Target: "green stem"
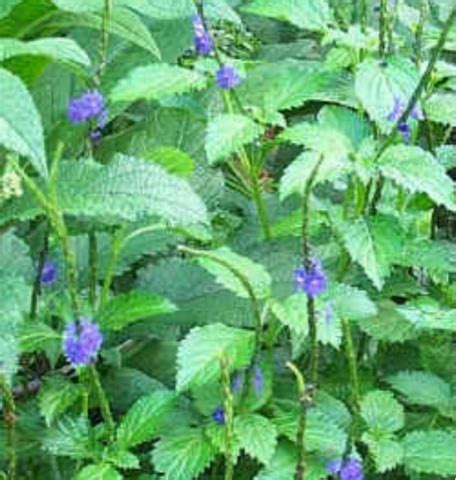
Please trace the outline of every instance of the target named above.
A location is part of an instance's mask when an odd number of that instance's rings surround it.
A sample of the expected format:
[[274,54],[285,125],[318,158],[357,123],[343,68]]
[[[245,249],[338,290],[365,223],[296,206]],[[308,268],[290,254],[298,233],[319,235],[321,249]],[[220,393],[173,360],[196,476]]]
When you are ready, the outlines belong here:
[[297,444],[298,456],[297,464],[295,474],[295,480],[305,480],[307,469],[306,450],[305,435],[307,419],[307,410],[309,402],[307,391],[303,375],[293,363],[287,362],[286,366],[292,371],[295,376],[297,387],[300,407],[300,411],[298,421],[297,436],[296,440]]
[[361,29],[362,33],[366,33],[367,30],[368,12],[367,0],[359,0],[360,16],[360,21]]
[[113,439],[115,429],[115,425],[108,399],[102,386],[100,380],[99,375],[95,367],[92,363],[88,368],[88,372],[90,377],[90,380],[96,393],[98,399],[101,412],[103,419],[107,425],[108,429],[109,437],[112,441]]
[[105,0],[104,5],[104,10],[102,20],[101,38],[100,45],[100,62],[97,74],[98,81],[103,74],[107,64],[107,60],[108,54],[109,43],[110,25],[112,16],[113,6],[113,0]]
[[109,298],[109,294],[117,263],[119,257],[124,243],[124,238],[125,226],[123,226],[118,230],[117,230],[112,239],[111,254],[104,280],[103,286],[100,299],[100,306],[104,305]]
[[420,65],[422,61],[423,41],[424,28],[426,21],[428,13],[428,0],[421,0],[420,7],[420,15],[418,24],[416,29],[415,38],[414,48],[415,54],[415,59],[417,66],[421,66]]
[[344,344],[345,352],[349,368],[349,372],[351,387],[351,392],[353,407],[354,412],[358,413],[360,404],[360,396],[359,381],[357,364],[356,353],[354,347],[353,339],[349,323],[345,318],[342,318],[342,326],[344,337]]
[[386,41],[388,25],[388,7],[387,0],[380,0],[380,5],[379,28],[379,54],[382,59],[385,55],[386,51]]
[[0,392],[3,398],[3,415],[6,427],[6,454],[8,467],[7,468],[7,476],[8,480],[15,480],[16,476],[17,461],[16,448],[16,408],[13,393],[3,373],[0,373]]
[[91,231],[88,235],[89,249],[89,300],[93,310],[96,306],[97,295],[98,263],[98,258],[97,239],[95,231]]
[[30,318],[35,319],[37,315],[38,311],[38,303],[39,297],[41,293],[41,278],[48,251],[49,245],[47,224],[44,228],[43,239],[43,243],[38,260],[37,270],[35,276],[31,298],[30,309]]
[[223,355],[220,360],[222,385],[224,400],[225,430],[225,471],[224,480],[233,480],[234,470],[233,454],[234,426],[234,403],[232,394],[228,359]]

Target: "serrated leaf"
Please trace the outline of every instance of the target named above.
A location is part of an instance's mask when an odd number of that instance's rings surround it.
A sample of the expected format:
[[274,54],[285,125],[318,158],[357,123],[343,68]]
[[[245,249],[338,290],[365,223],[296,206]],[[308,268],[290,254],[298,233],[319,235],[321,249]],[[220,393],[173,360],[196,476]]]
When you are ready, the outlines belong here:
[[288,327],[301,337],[307,336],[308,332],[307,303],[307,297],[301,293],[295,293],[284,300],[280,302],[276,301],[272,304],[272,312],[274,313],[281,323]]
[[441,307],[437,302],[430,297],[418,297],[402,305],[397,307],[398,310],[403,317],[410,322],[411,325],[420,330],[440,330],[455,331],[456,327],[454,320],[456,313],[456,309],[450,309]]
[[344,430],[349,428],[351,421],[351,415],[345,404],[340,400],[332,396],[328,393],[321,389],[316,392],[315,399],[315,407],[326,416],[332,420],[337,426]]
[[0,92],[2,92],[2,100],[0,103],[0,143],[8,149],[13,151],[28,158],[36,170],[42,177],[46,178],[48,174],[42,125],[40,117],[32,98],[28,91],[20,79],[1,67],[0,70]]
[[117,102],[121,101],[132,102],[142,99],[151,100],[160,100],[164,98],[185,93],[190,91],[204,88],[206,84],[206,78],[199,73],[192,70],[173,65],[163,64],[151,64],[151,65],[139,67],[128,73],[126,77],[119,81],[110,93],[110,97],[113,102]]
[[388,116],[394,108],[396,98],[403,104],[407,105],[418,83],[419,77],[416,67],[411,60],[404,57],[395,56],[385,61],[369,58],[365,60],[360,64],[356,73],[355,82],[355,92],[371,119],[375,121],[384,132],[390,131],[394,123],[388,121]]
[[88,67],[92,64],[87,54],[74,40],[67,38],[47,38],[39,39],[27,42],[22,41],[12,38],[2,38],[0,41],[0,62],[15,57],[25,55],[48,57],[57,61],[61,61],[65,63],[80,65],[84,67]]
[[370,392],[364,396],[361,402],[361,416],[365,421],[371,432],[375,435],[393,433],[401,429],[404,425],[404,411],[402,406],[394,397],[390,392],[377,390]]
[[223,247],[209,252],[212,258],[202,256],[198,257],[198,262],[210,273],[216,277],[217,282],[221,284],[241,297],[246,298],[250,297],[249,293],[246,287],[228,266],[229,266],[244,277],[250,285],[256,298],[261,299],[269,296],[271,287],[271,278],[266,270],[261,264],[254,262],[247,257],[239,255],[231,250],[227,247]]
[[272,457],[277,445],[277,432],[275,426],[265,417],[258,414],[243,414],[235,417],[234,428],[235,432],[239,439],[240,446],[248,454],[262,463],[267,465]]
[[190,428],[179,430],[161,439],[152,452],[152,460],[155,467],[158,471],[164,474],[164,480],[193,480],[205,470],[215,458],[216,452],[214,448],[202,430]]
[[429,431],[415,431],[406,435],[402,441],[402,445],[404,449],[404,463],[406,468],[419,473],[427,473],[444,476],[444,477],[456,475],[456,457],[454,453],[456,450],[456,437],[453,433],[441,430],[431,430]]
[[76,476],[73,480],[120,480],[123,478],[116,469],[109,465],[105,464],[101,464],[97,465],[89,465],[83,468]]
[[[120,223],[139,220],[152,215],[158,215],[174,226],[187,226],[193,223],[208,223],[206,207],[185,181],[169,174],[160,167],[140,159],[118,155],[114,161],[105,166],[89,160],[69,161],[61,161],[57,189],[57,196],[60,207],[66,214],[106,221],[108,223]],[[42,213],[31,193],[27,191],[20,199],[6,203],[0,214],[0,225],[15,218],[31,219]]]
[[44,323],[38,322],[25,322],[20,328],[18,338],[21,353],[33,352],[37,350],[45,349],[47,345],[54,344],[61,341],[62,337],[59,332],[56,331]]
[[159,296],[137,291],[132,291],[127,293],[119,295],[109,300],[100,310],[96,316],[101,329],[117,331],[121,330],[130,324],[142,319],[173,312],[177,309],[170,301]]
[[389,384],[403,395],[408,403],[432,407],[436,408],[444,415],[451,417],[453,416],[453,399],[450,385],[439,377],[429,372],[411,371],[403,371],[387,378]]
[[428,120],[447,125],[451,125],[452,127],[456,127],[456,93],[452,92],[453,93],[439,93],[432,95],[425,105],[425,112]]
[[45,382],[43,387],[41,388],[39,396],[39,402],[40,410],[45,419],[48,426],[51,425],[58,416],[63,413],[80,398],[84,390],[81,385],[71,382],[62,377],[49,377]]
[[322,297],[326,301],[330,302],[332,307],[337,315],[345,319],[353,321],[358,321],[365,318],[369,318],[377,313],[377,307],[374,302],[370,299],[367,292],[358,288],[343,283],[331,282],[328,288],[327,294]]
[[174,393],[166,391],[156,391],[149,395],[142,397],[134,404],[123,418],[117,430],[117,443],[121,449],[128,449],[151,439],[156,435],[158,426],[166,414],[170,412],[174,405]]
[[235,153],[244,145],[252,142],[261,134],[263,129],[249,117],[239,114],[220,114],[209,121],[207,128],[205,146],[208,158],[210,164],[215,164],[218,160],[223,160]]
[[365,433],[362,438],[363,442],[367,444],[369,451],[375,460],[376,470],[381,473],[390,470],[394,468],[403,461],[403,449],[401,444],[395,439],[388,436],[382,436],[378,437],[369,433]]
[[429,153],[416,146],[398,145],[388,148],[382,155],[379,160],[380,169],[383,175],[413,193],[425,193],[437,204],[446,206],[450,210],[456,211],[456,207],[454,187],[452,180],[446,173],[444,167]]
[[177,390],[183,391],[189,388],[202,386],[206,383],[210,383],[218,379],[220,375],[220,362],[222,355],[228,359],[230,369],[233,371],[249,364],[253,352],[254,336],[252,332],[228,327],[222,324],[213,324],[206,326],[193,328],[180,344],[178,354]]
[[320,31],[324,30],[327,26],[331,19],[331,15],[329,6],[326,0],[253,0],[241,9],[248,13],[269,17],[289,22],[300,28],[311,30]]

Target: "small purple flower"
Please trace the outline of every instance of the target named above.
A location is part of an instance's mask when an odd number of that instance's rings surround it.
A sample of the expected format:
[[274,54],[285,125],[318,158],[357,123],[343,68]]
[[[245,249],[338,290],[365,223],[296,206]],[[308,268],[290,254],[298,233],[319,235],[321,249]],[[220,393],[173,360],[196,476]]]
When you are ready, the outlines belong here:
[[223,408],[221,407],[217,407],[212,413],[212,417],[213,421],[219,425],[224,425],[225,423],[225,412]]
[[82,123],[95,118],[99,119],[106,115],[104,96],[98,90],[91,90],[86,92],[79,97],[73,99],[69,102],[68,111],[68,117],[70,122],[74,124]]
[[89,319],[82,318],[77,322],[69,323],[66,328],[63,340],[63,350],[66,357],[72,365],[77,366],[87,365],[95,360],[103,342],[103,336],[98,326]]
[[[392,109],[388,115],[386,119],[390,122],[397,122],[402,116],[404,112],[406,107],[399,98],[395,97],[394,100],[394,104]],[[409,125],[407,121],[401,121],[398,126],[398,130],[401,135],[406,143],[410,143],[411,134],[411,130]],[[421,110],[416,104],[412,110],[410,114],[410,118],[417,120],[421,120],[424,118]]]
[[237,393],[241,392],[243,388],[244,376],[244,372],[241,370],[235,373],[232,379],[231,385],[231,389],[233,393]]
[[303,265],[294,271],[294,276],[295,288],[304,292],[311,297],[316,297],[325,291],[327,287],[327,278],[322,266],[320,259],[312,259],[310,267],[307,270]]
[[58,272],[57,264],[51,260],[46,260],[43,265],[40,277],[40,281],[42,285],[49,286],[53,284],[57,278]]
[[196,51],[200,55],[207,55],[211,53],[214,47],[213,40],[211,34],[205,28],[202,19],[199,15],[195,15],[193,19],[193,25],[195,34],[194,37],[194,43]]
[[260,395],[263,389],[264,385],[264,377],[263,372],[260,366],[258,365],[254,365],[253,369],[252,382],[256,395]]
[[217,85],[222,89],[231,89],[237,86],[241,82],[241,78],[234,68],[228,65],[224,65],[217,71],[216,76]]
[[350,458],[345,461],[340,460],[334,460],[330,462],[327,466],[327,471],[341,480],[364,480],[363,465],[358,459]]

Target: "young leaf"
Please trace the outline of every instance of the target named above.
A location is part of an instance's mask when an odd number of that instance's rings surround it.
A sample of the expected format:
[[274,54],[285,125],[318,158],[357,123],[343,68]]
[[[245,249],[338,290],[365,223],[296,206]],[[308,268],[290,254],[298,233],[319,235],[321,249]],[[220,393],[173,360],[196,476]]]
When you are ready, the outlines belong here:
[[298,27],[304,29],[319,31],[325,30],[331,19],[331,14],[329,6],[326,0],[253,0],[241,9],[248,13],[270,17],[289,22]]
[[267,465],[272,457],[277,445],[277,432],[275,426],[264,416],[257,414],[243,414],[235,417],[234,429],[237,436],[238,436],[241,448],[252,457]]
[[216,451],[202,430],[194,428],[185,428],[172,433],[162,438],[152,452],[152,460],[156,470],[164,474],[163,480],[194,480],[208,467],[215,457]]
[[447,175],[443,166],[429,153],[416,146],[398,145],[388,148],[382,155],[379,160],[380,169],[383,175],[413,193],[425,193],[437,204],[446,206],[450,210],[456,211],[456,207],[454,186],[451,178]]
[[2,100],[0,103],[0,144],[13,151],[28,158],[36,170],[42,177],[46,178],[48,173],[42,125],[39,114],[33,102],[33,99],[20,79],[1,67],[0,69],[0,91],[2,94]]
[[441,430],[431,430],[429,431],[415,431],[410,433],[405,436],[402,442],[404,450],[404,463],[406,468],[416,472],[433,474],[445,477],[450,477],[456,475],[456,457],[454,453],[456,450],[456,436],[452,432]]
[[130,324],[142,319],[172,312],[177,309],[170,301],[159,296],[137,291],[132,291],[112,298],[101,308],[97,315],[97,319],[101,329],[117,331],[121,330]]
[[177,390],[183,391],[193,387],[198,387],[218,379],[220,375],[220,359],[222,355],[228,358],[230,369],[234,370],[245,366],[249,364],[253,352],[254,336],[252,332],[228,327],[222,324],[214,324],[206,326],[193,328],[180,344],[178,354]]
[[396,390],[406,397],[407,402],[413,404],[427,406],[436,408],[444,415],[451,417],[453,416],[453,400],[450,385],[439,377],[429,372],[411,371],[403,371],[387,378],[388,383]]
[[168,97],[185,93],[190,91],[204,88],[206,84],[206,78],[198,72],[188,69],[173,65],[163,64],[150,64],[152,65],[138,67],[132,71],[116,85],[110,93],[110,97],[113,102],[117,102],[121,101],[132,102],[142,99],[151,100],[160,100]]
[[261,134],[263,129],[256,123],[248,117],[240,114],[221,114],[210,120],[207,129],[205,146],[208,158],[210,164],[215,164],[218,160],[223,160],[235,153],[244,145],[252,142]]
[[393,433],[401,429],[404,425],[404,411],[402,406],[393,396],[390,392],[385,391],[375,390],[365,395],[361,402],[361,415],[372,433]]
[[[246,279],[250,285],[256,298],[261,299],[269,296],[271,287],[271,277],[262,265],[254,262],[248,258],[235,253],[225,246],[209,252],[212,258],[202,256],[198,257],[198,262],[210,273],[216,277],[217,282],[235,293],[240,297],[249,298],[250,295],[248,290],[241,280],[232,271],[236,271]],[[228,268],[228,264],[232,269]]]
[[98,465],[89,465],[83,468],[76,476],[73,480],[122,480],[123,477],[112,466],[105,464],[100,464]]
[[126,450],[146,441],[151,440],[157,432],[157,428],[165,415],[170,412],[174,404],[174,393],[166,391],[156,391],[149,395],[142,397],[134,404],[123,418],[117,430],[117,443],[121,449]]

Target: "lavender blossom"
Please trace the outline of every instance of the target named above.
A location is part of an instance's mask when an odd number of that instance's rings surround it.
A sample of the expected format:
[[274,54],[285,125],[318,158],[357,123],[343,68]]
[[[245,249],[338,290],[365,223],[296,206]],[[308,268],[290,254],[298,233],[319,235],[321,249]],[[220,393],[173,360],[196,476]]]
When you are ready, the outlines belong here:
[[193,25],[195,34],[194,37],[194,43],[196,51],[200,55],[207,55],[211,53],[214,47],[213,40],[211,34],[206,30],[200,15],[195,15],[193,19]]
[[241,369],[234,374],[231,384],[231,389],[233,393],[239,393],[241,392],[243,388],[244,377],[244,373]]
[[57,264],[51,260],[46,260],[43,265],[40,275],[40,281],[42,285],[49,286],[53,284],[57,278],[58,272]]
[[103,96],[98,90],[91,90],[86,92],[79,97],[73,99],[69,102],[68,111],[68,116],[70,123],[77,124],[83,123],[92,119],[96,119],[99,121],[106,117],[105,101]]
[[[406,105],[402,103],[398,97],[394,97],[394,104],[392,109],[388,115],[386,119],[390,122],[395,122],[399,121],[406,109]],[[410,143],[411,134],[411,130],[409,125],[407,121],[401,121],[398,126],[398,130],[401,135],[406,143]],[[423,113],[416,104],[412,110],[410,114],[410,118],[417,120],[423,120]]]
[[325,291],[327,287],[327,278],[320,260],[315,258],[316,259],[312,259],[311,264],[309,268],[302,266],[294,271],[294,276],[295,288],[304,292],[311,297],[316,297]]
[[217,71],[216,76],[217,85],[222,89],[231,89],[237,86],[241,82],[241,78],[234,68],[228,65],[224,65]]
[[264,375],[262,370],[260,366],[258,365],[254,365],[253,369],[252,382],[256,395],[260,395],[264,387]]
[[78,322],[74,322],[67,325],[63,340],[63,350],[66,357],[73,366],[80,366],[87,365],[95,360],[103,342],[103,336],[98,326],[89,319],[81,318]]
[[223,408],[221,407],[217,407],[212,413],[212,417],[213,421],[219,425],[224,425],[225,423],[225,412]]
[[339,460],[341,459],[331,461],[327,466],[327,471],[341,480],[364,480],[363,465],[359,460],[355,458],[350,458],[345,461]]

